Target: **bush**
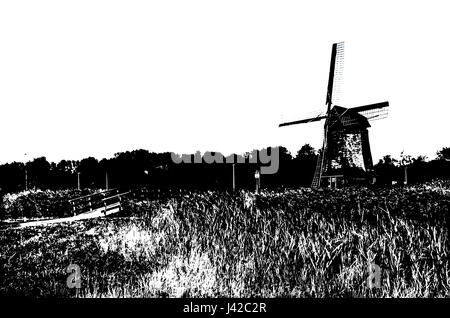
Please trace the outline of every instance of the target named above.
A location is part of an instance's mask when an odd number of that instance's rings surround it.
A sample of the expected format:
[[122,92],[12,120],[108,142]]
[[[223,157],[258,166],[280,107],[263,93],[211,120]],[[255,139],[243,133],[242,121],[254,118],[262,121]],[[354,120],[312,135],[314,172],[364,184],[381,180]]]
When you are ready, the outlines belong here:
[[0,219],[6,219],[33,218],[41,218],[62,217],[70,215],[71,208],[68,200],[72,198],[94,192],[91,190],[74,190],[59,190],[55,191],[51,190],[31,190],[14,193],[5,194],[2,199],[0,206]]

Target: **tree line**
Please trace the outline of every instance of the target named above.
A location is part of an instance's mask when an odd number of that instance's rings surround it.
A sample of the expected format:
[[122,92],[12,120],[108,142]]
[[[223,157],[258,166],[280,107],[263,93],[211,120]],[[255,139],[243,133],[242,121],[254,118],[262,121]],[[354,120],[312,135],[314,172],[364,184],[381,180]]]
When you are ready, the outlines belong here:
[[[0,192],[14,192],[34,188],[55,190],[77,188],[79,182],[80,188],[105,188],[107,182],[109,188],[126,188],[142,186],[158,188],[171,188],[175,187],[189,189],[231,189],[233,181],[233,168],[232,164],[208,163],[174,163],[170,153],[156,153],[141,149],[114,154],[113,158],[98,160],[94,157],[90,157],[80,160],[62,160],[58,163],[50,162],[44,157],[40,157],[26,163],[18,162],[7,163],[0,166]],[[402,183],[407,175],[408,183],[423,182],[438,177],[450,177],[450,146],[438,151],[436,159],[430,160],[423,156],[413,157],[402,154],[400,159],[396,159],[389,155],[384,156],[374,167],[378,184],[392,184],[392,181]],[[284,147],[279,146],[279,168],[276,174],[261,175],[261,187],[289,187],[310,186],[313,177],[318,156],[318,152],[308,144],[304,144],[294,156]],[[249,161],[250,152],[243,155],[246,163],[236,163],[234,167],[235,182],[236,188],[245,189],[254,189],[255,184],[254,173],[261,165]]]

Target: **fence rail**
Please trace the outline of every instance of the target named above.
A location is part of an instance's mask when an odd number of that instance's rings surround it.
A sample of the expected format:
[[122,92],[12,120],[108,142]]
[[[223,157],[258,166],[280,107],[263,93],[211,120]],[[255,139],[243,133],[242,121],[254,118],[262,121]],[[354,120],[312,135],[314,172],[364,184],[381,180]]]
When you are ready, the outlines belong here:
[[[87,212],[102,208],[106,211],[106,210],[110,210],[109,205],[116,204],[115,200],[119,202],[119,206],[121,209],[122,197],[129,192],[119,194],[119,189],[111,189],[80,197],[79,197],[68,200],[71,206],[73,216],[78,214]],[[112,200],[114,201],[107,204],[107,202]]]

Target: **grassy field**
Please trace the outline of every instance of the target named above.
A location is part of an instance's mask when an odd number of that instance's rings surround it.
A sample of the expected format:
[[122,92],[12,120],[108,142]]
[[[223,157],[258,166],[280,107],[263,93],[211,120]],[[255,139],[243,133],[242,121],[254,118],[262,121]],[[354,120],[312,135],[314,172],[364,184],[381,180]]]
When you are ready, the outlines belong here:
[[[247,297],[255,296],[270,297],[450,297],[449,183],[434,183],[412,187],[384,189],[300,190],[266,191],[257,196],[248,192],[227,193],[221,192],[202,192],[151,201],[129,200],[122,216],[0,232],[0,295],[23,295],[41,297]],[[81,288],[68,288],[66,283],[70,273],[65,271],[69,264],[77,264],[81,271]],[[368,264],[377,264],[381,270],[380,287],[368,287]]]

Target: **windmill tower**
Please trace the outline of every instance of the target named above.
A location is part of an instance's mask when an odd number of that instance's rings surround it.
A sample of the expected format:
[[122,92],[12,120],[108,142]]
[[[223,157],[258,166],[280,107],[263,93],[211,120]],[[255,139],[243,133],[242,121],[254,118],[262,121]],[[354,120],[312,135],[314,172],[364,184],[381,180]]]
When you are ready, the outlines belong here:
[[369,121],[381,119],[387,117],[389,102],[384,102],[350,108],[338,106],[340,89],[342,81],[344,54],[344,42],[333,43],[332,50],[330,68],[326,99],[326,111],[310,118],[280,124],[279,127],[325,120],[323,135],[323,143],[319,154],[314,176],[311,187],[316,188],[327,185],[334,186],[340,184],[372,180],[373,176],[373,165],[368,135]]

